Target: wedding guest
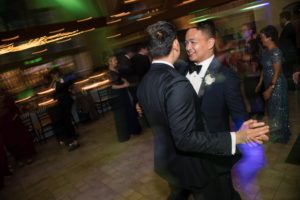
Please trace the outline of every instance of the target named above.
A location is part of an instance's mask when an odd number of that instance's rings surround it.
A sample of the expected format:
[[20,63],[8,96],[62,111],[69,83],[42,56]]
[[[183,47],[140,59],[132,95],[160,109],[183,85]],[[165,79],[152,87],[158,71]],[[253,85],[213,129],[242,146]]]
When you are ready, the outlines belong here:
[[49,74],[52,79],[51,87],[55,88],[54,98],[59,102],[55,110],[55,116],[53,116],[57,122],[58,130],[56,134],[60,143],[66,145],[69,151],[72,151],[76,149],[80,146],[79,142],[77,141],[77,137],[74,126],[72,122],[72,110],[73,100],[71,96],[70,88],[73,83],[74,79],[70,77],[63,76],[59,69],[56,68],[51,70]]
[[138,120],[136,112],[130,99],[128,89],[129,83],[126,79],[122,77],[118,70],[118,61],[115,55],[111,55],[105,60],[108,66],[109,72],[109,77],[112,83],[112,92],[114,97],[111,102],[114,115],[115,122],[117,135],[119,142],[124,142],[129,140],[132,135],[137,135],[141,133],[141,127]]
[[0,91],[1,99],[1,104],[0,128],[1,128],[0,134],[3,140],[3,142],[6,148],[11,154],[20,166],[22,166],[25,164],[30,164],[36,152],[35,150],[32,136],[22,122],[20,116],[20,112],[14,101],[7,92],[2,89]]
[[288,88],[286,79],[282,71],[282,64],[283,60],[282,51],[278,48],[277,44],[278,38],[278,31],[274,26],[270,25],[263,28],[260,32],[261,41],[266,48],[262,55],[261,62],[263,66],[263,70],[260,81],[257,87],[261,87],[262,83],[264,83],[265,91],[263,92],[263,96],[267,104],[267,112],[269,121],[270,129],[270,141],[275,142],[284,143],[288,142],[291,134],[290,132],[288,119],[289,115],[288,104]]
[[288,88],[293,90],[294,86],[292,82],[292,75],[298,66],[297,67],[299,57],[297,47],[297,39],[296,30],[294,26],[291,21],[291,13],[288,11],[284,11],[280,13],[280,24],[282,28],[278,41],[278,46],[282,53],[283,58],[282,63],[282,71],[286,78],[288,83]]

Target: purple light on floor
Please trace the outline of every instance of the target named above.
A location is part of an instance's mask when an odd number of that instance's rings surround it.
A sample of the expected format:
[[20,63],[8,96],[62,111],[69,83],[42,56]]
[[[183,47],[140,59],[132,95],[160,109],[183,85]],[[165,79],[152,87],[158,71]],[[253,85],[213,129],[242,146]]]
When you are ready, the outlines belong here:
[[253,186],[256,179],[257,175],[261,169],[265,166],[266,162],[264,149],[263,145],[262,145],[254,143],[250,144],[244,144],[238,145],[238,147],[242,154],[242,157],[238,162],[233,168],[233,172],[235,180],[236,183],[238,188],[240,188],[241,192],[245,195],[249,194],[253,192],[251,188]]

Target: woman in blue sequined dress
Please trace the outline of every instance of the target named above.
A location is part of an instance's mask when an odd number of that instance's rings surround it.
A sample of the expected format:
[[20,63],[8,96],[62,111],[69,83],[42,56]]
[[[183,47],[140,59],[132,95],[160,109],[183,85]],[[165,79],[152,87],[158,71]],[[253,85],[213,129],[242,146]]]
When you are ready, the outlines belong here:
[[263,70],[260,83],[257,88],[258,89],[263,81],[265,89],[263,95],[265,100],[267,104],[267,112],[269,121],[270,129],[270,140],[274,142],[284,143],[288,142],[290,136],[290,132],[288,122],[288,93],[287,82],[282,72],[282,63],[283,59],[281,50],[277,46],[278,32],[274,26],[269,25],[262,29],[260,33],[261,40],[266,49],[263,53],[261,60],[263,66]]

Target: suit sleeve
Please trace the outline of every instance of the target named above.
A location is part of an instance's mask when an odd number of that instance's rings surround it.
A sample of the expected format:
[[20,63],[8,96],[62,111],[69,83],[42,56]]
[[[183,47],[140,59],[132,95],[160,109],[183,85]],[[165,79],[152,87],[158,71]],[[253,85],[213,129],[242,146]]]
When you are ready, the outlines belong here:
[[243,122],[247,120],[248,119],[248,115],[245,109],[241,93],[240,84],[240,80],[236,73],[232,71],[228,71],[227,78],[225,86],[225,98],[228,109],[229,107],[229,112],[232,119],[234,123],[236,128],[239,129]]
[[294,28],[292,24],[293,23],[289,23],[287,27],[287,29],[285,37],[287,39],[292,40],[293,44],[296,45],[296,33]]
[[187,80],[185,81],[179,81],[179,82],[170,84],[171,89],[168,89],[166,95],[166,105],[168,121],[173,140],[175,145],[178,150],[183,151],[191,152],[204,153],[216,155],[231,155],[231,137],[229,132],[225,133],[219,133],[211,134],[207,132],[200,131],[196,129],[196,125],[197,113],[195,105],[195,96],[194,91],[192,87]]

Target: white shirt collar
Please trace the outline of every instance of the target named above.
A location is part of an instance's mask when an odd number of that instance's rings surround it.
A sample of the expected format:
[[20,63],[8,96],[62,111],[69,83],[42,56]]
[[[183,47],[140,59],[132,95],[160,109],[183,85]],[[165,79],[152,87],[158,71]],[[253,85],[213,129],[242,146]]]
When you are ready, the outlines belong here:
[[200,72],[198,75],[196,72],[190,73],[192,74],[188,73],[186,74],[186,78],[189,80],[193,87],[196,93],[198,94],[199,91],[202,84],[203,80],[208,68],[214,57],[214,55],[212,55],[212,56],[205,60],[199,63],[195,63],[198,65],[202,65],[202,67]]
[[126,54],[125,53],[125,57],[127,57],[130,61],[130,56]]
[[175,68],[174,65],[166,61],[159,60],[155,60],[151,62],[153,63],[151,64],[159,63],[168,65],[172,67],[173,68]]
[[288,24],[292,22],[290,21],[286,21],[284,25],[286,26]]
[[195,63],[195,64],[200,65],[202,65],[202,67],[206,65],[209,65],[213,59],[214,57],[214,55],[212,55],[212,56],[203,61],[199,63]]

